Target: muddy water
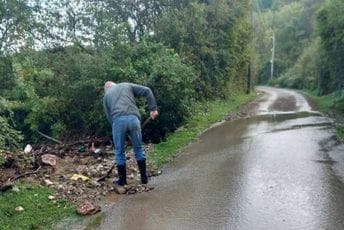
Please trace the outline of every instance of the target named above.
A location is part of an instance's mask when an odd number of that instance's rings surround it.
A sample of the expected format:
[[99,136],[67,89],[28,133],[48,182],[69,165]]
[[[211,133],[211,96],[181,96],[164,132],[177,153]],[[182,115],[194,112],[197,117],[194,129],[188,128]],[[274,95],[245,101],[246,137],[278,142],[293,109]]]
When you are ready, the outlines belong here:
[[154,191],[122,199],[113,205],[107,212],[100,229],[240,229],[344,229],[344,146],[336,142],[331,120],[312,110],[306,101],[301,95],[291,91],[268,88],[259,88],[264,94],[259,105],[257,117],[222,123],[206,131],[197,143],[191,145],[166,168],[163,175],[153,179],[150,183],[156,187]]

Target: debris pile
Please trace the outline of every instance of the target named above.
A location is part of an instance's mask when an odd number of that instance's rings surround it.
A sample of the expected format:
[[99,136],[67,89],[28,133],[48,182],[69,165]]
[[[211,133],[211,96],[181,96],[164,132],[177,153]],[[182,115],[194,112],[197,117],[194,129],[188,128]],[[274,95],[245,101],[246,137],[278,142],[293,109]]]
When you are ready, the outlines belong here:
[[[127,151],[127,177],[128,185],[119,189],[114,186],[113,181],[118,175],[117,170],[113,162],[113,148],[111,144],[95,145],[93,141],[91,144],[79,143],[72,145],[66,145],[60,144],[52,146],[48,145],[36,146],[27,145],[24,150],[16,153],[6,152],[3,156],[3,161],[0,165],[0,191],[5,191],[12,188],[16,180],[24,177],[39,182],[41,185],[53,188],[56,193],[51,195],[56,199],[64,199],[72,202],[78,205],[77,212],[83,215],[82,213],[97,213],[100,209],[92,204],[100,200],[110,194],[115,192],[119,194],[132,194],[151,191],[153,188],[139,183],[140,177],[135,158],[131,150]],[[147,169],[149,177],[158,175],[162,173],[148,162]],[[151,150],[152,145],[146,145],[145,150],[148,155]]]

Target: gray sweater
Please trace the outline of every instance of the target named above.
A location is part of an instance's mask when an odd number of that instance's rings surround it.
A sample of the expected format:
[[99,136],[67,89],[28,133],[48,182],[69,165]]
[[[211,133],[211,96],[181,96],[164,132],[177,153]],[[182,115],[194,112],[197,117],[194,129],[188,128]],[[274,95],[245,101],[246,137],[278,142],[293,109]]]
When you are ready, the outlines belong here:
[[110,124],[112,124],[112,119],[119,116],[126,115],[136,115],[140,119],[141,119],[139,111],[136,105],[135,98],[142,96],[146,97],[148,103],[148,107],[150,111],[157,109],[156,101],[152,92],[150,88],[143,86],[135,84],[129,83],[119,83],[107,90],[104,95],[103,102],[105,113]]

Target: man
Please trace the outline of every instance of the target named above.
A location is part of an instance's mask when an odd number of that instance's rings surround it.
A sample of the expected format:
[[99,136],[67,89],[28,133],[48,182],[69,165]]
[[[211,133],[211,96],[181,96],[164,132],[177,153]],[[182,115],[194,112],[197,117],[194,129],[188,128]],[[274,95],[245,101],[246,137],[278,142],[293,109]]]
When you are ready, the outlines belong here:
[[148,180],[146,170],[146,158],[142,143],[142,138],[140,122],[140,114],[135,102],[135,97],[145,96],[146,98],[150,112],[150,117],[154,120],[158,115],[156,102],[153,94],[150,88],[132,83],[121,83],[117,84],[111,81],[107,81],[104,86],[105,94],[103,100],[104,109],[108,120],[112,126],[113,139],[115,147],[115,161],[117,165],[119,179],[113,183],[115,183],[120,186],[127,184],[126,177],[126,166],[125,145],[126,135],[130,136],[141,177],[141,184],[147,184]]

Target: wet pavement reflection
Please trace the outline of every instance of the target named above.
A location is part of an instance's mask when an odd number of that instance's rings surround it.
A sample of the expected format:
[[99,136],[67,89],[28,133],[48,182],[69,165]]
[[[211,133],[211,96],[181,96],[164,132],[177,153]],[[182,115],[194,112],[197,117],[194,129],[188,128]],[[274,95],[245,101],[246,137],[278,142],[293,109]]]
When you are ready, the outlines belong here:
[[344,229],[344,146],[336,141],[332,120],[324,117],[319,113],[312,111],[306,100],[301,95],[292,91],[262,87],[258,89],[265,92],[257,110],[257,115],[250,118],[229,122],[225,122],[206,131],[197,142],[189,146],[164,169],[164,174],[149,181],[156,188],[151,192],[128,197],[117,202],[106,212],[106,218],[99,229],[232,229]]

